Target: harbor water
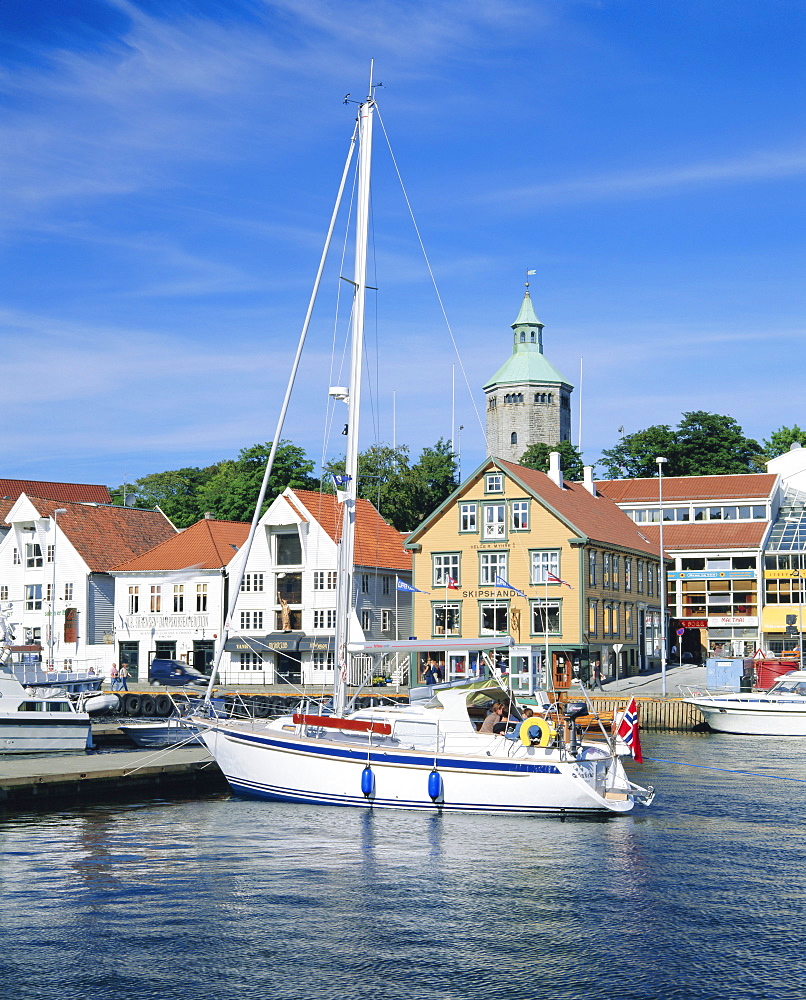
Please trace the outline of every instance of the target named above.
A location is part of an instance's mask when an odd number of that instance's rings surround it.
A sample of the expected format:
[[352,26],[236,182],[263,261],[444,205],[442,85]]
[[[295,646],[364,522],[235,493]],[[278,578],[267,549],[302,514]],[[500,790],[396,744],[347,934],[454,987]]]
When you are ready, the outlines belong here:
[[650,761],[634,771],[636,780],[656,785],[656,803],[627,817],[599,820],[423,814],[299,806],[217,796],[193,801],[148,801],[0,817],[0,979],[5,1000],[102,998],[106,1000],[252,1000],[437,1000],[555,998],[642,1000],[791,999],[802,996],[804,899],[806,894],[803,835],[806,812],[806,740],[645,733],[644,756],[704,767]]

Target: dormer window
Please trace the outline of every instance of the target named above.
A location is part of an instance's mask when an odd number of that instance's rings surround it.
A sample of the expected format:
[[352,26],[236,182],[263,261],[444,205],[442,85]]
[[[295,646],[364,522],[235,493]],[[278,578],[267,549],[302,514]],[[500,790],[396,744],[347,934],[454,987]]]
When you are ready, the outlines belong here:
[[489,493],[503,493],[503,475],[499,473],[491,473],[486,476],[486,491]]

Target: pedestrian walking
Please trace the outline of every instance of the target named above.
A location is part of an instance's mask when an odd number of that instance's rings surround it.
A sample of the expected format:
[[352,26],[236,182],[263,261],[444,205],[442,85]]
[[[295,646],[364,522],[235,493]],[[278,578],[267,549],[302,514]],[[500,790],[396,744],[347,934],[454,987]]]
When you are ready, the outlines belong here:
[[121,664],[118,673],[118,681],[119,685],[118,690],[127,691],[128,693],[127,679],[129,676],[129,672],[125,664]]
[[112,663],[110,671],[110,686],[112,691],[118,690],[119,680],[119,673],[118,668],[116,663]]

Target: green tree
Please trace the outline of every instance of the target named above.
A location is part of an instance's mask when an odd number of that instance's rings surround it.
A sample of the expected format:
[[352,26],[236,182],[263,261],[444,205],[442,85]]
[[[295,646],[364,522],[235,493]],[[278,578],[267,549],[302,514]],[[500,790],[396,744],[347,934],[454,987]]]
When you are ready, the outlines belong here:
[[619,445],[604,451],[600,463],[605,469],[608,478],[652,477],[657,474],[656,458],[660,456],[667,458],[663,474],[674,476],[722,475],[756,472],[760,446],[755,440],[745,437],[740,426],[734,418],[705,411],[692,411],[684,413],[676,429],[666,425],[654,425],[623,438]]
[[764,460],[770,460],[788,451],[793,443],[798,443],[806,447],[806,430],[802,430],[796,423],[793,427],[783,426],[772,432],[769,438],[762,440],[761,460],[760,467],[764,469]]
[[[210,511],[219,519],[250,521],[253,515],[272,442],[241,449],[236,460],[227,460],[219,463],[216,472],[199,490],[199,497],[203,511]],[[287,486],[305,489],[318,489],[318,482],[310,476],[315,465],[301,448],[288,441],[281,441],[278,447],[261,515],[271,503]]]
[[544,443],[534,443],[526,449],[519,460],[519,464],[529,468],[548,473],[549,465],[549,454],[554,451],[560,453],[560,465],[564,479],[580,481],[583,477],[583,462],[579,449],[569,441],[563,441],[554,445],[548,445]]
[[[441,439],[434,446],[423,449],[416,463],[411,464],[408,447],[404,445],[393,448],[384,444],[373,445],[359,455],[357,495],[373,503],[382,515],[400,531],[412,530],[447,498],[458,484],[455,456],[448,443]],[[330,476],[344,472],[344,460],[330,460],[324,467],[323,491],[332,492],[333,488]]]
[[177,527],[184,528],[198,520],[204,513],[199,491],[217,471],[219,465],[213,465],[206,468],[188,467],[182,469],[151,474],[140,478],[133,483],[110,491],[114,502],[122,504],[125,496],[129,505],[144,509],[152,509],[158,505]]

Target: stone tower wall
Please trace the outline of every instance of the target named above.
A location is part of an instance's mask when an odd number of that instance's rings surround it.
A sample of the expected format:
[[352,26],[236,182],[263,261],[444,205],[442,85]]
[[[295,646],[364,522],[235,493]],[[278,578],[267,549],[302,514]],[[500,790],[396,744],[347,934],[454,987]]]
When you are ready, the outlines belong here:
[[[517,463],[525,450],[533,443],[555,444],[571,437],[570,389],[566,386],[550,385],[541,386],[532,384],[498,386],[487,391],[486,429],[488,454]],[[514,432],[517,436],[517,441],[514,445],[511,439]]]

